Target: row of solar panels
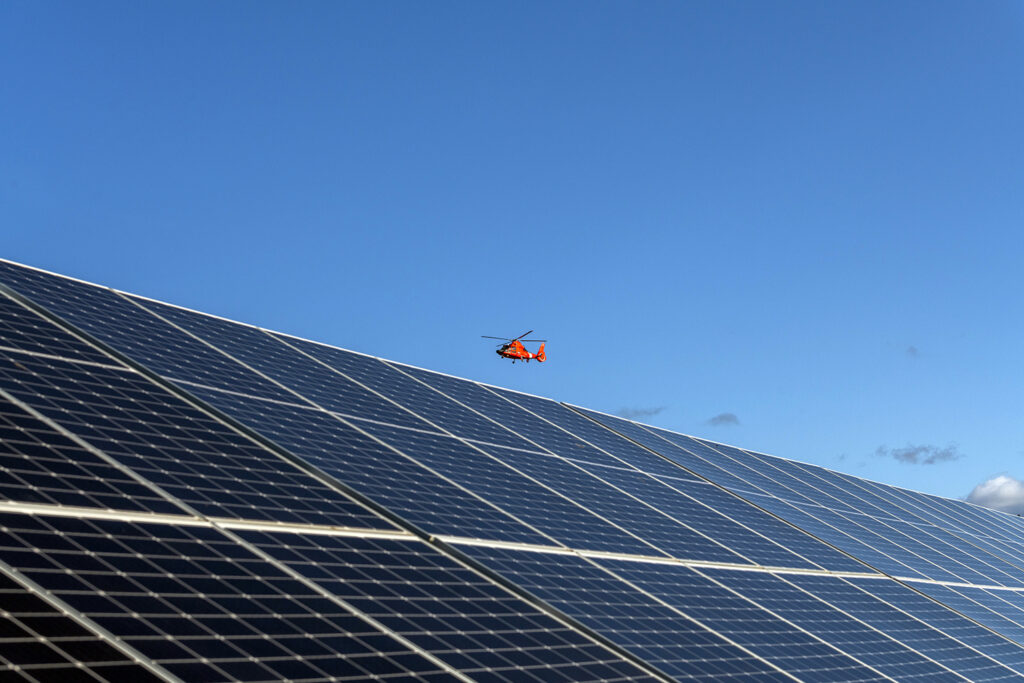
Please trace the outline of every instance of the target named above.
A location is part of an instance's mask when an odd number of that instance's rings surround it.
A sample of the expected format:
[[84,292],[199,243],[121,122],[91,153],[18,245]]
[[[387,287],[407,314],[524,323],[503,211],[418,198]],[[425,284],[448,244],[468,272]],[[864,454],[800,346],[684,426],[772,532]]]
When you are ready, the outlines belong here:
[[[84,677],[143,664],[152,672],[185,680],[326,680],[340,676],[465,676],[480,680],[614,680],[662,674],[711,680],[1009,680],[1024,676],[1024,525],[1015,517],[684,436],[541,399],[396,364],[218,319],[8,263],[0,263],[0,279],[12,292],[0,300],[0,390],[3,442],[0,495],[10,508],[0,527],[0,568],[19,582],[9,593],[73,615],[64,619],[107,647],[104,661],[76,656],[63,643],[91,643],[84,634],[50,637],[25,622],[38,613],[8,610],[21,629],[0,642],[0,657],[29,681],[66,673],[73,661],[93,663],[73,670]],[[13,661],[6,651],[42,637],[52,660]]]

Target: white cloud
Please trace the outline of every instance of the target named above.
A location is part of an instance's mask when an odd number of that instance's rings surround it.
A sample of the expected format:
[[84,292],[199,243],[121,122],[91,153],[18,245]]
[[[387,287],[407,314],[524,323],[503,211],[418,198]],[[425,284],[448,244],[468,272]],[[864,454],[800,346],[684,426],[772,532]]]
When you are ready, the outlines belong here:
[[983,506],[1011,513],[1019,514],[1024,513],[1024,482],[1005,474],[996,476],[976,486],[967,496],[967,501]]

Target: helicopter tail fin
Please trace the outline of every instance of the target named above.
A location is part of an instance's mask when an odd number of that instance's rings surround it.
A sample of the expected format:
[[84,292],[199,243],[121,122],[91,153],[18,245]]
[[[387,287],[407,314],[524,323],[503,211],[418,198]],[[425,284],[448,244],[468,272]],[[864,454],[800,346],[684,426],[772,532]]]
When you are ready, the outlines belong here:
[[540,362],[545,362],[546,360],[545,345],[546,344],[542,343],[536,355],[536,359]]

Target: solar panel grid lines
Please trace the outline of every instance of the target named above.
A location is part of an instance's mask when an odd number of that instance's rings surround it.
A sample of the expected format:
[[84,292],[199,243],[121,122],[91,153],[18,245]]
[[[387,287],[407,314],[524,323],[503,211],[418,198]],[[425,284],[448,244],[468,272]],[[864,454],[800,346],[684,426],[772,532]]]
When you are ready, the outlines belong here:
[[[306,573],[325,588],[378,619],[387,626],[455,664],[469,676],[512,674],[537,681],[615,680],[638,676],[639,671],[606,651],[601,656],[600,647],[566,624],[559,625],[549,614],[536,611],[486,576],[436,551],[416,548],[420,541],[349,538],[342,543],[328,536],[291,534],[251,533],[246,537],[301,573]],[[565,655],[582,646],[593,652],[601,674]],[[367,571],[376,566],[387,567],[387,573]]]
[[391,515],[392,521],[415,528],[424,537],[469,529],[468,533],[494,538],[545,539],[543,535],[523,524],[477,494],[427,467],[401,449],[384,443],[367,432],[367,424],[359,426],[344,417],[318,410],[294,409],[284,405],[238,396],[229,397],[216,390],[195,392],[206,402],[247,429],[257,427],[269,446],[295,455],[328,478],[340,489],[379,508],[382,515]]
[[[949,566],[958,567],[963,571],[972,571],[934,548],[928,546],[886,524],[881,518],[877,520],[856,510],[850,505],[837,499],[829,497],[840,505],[827,508],[831,521],[849,535],[866,540],[886,555],[924,572],[925,576],[947,580],[958,580],[964,578],[952,572]],[[744,479],[757,482],[757,487],[781,499],[800,504],[801,499],[816,506],[821,506],[825,503],[818,498],[813,487],[800,483],[794,488],[774,479],[764,471],[752,467],[751,461],[743,462],[742,455],[746,453],[735,448],[665,431],[662,436],[681,446],[685,443],[689,446],[688,450],[705,458],[719,456],[741,468]],[[791,483],[796,480],[782,472],[786,480]],[[880,526],[889,527],[889,531],[880,531]],[[890,535],[896,537],[897,541],[890,539]]]
[[564,458],[608,465],[620,464],[631,465],[581,438],[544,419],[532,412],[506,399],[483,385],[453,377],[392,362],[387,362],[394,369],[413,378],[425,386],[481,416],[485,420],[511,431],[530,445],[526,450],[554,454]]
[[126,643],[184,680],[210,681],[304,679],[328,680],[335,676],[356,676],[446,673],[450,680],[460,680],[447,666],[440,666],[416,648],[411,648],[330,597],[211,526],[172,526],[148,523],[8,514],[0,517],[0,558]]
[[[649,450],[722,493],[716,500],[719,510],[725,506],[733,509],[745,506],[765,516],[758,521],[781,537],[785,537],[791,548],[806,547],[809,553],[812,548],[816,562],[831,570],[856,571],[871,566],[861,558],[847,549],[820,535],[811,534],[805,526],[797,524],[764,502],[772,500],[789,508],[793,507],[780,500],[767,498],[765,493],[757,494],[747,489],[730,486],[702,471],[693,469],[674,458],[668,457],[656,449],[683,452],[691,459],[704,462],[674,444],[631,421],[567,404],[562,404],[578,414],[616,432],[621,436]],[[746,511],[743,517],[752,523],[753,517]],[[727,482],[732,475],[720,469]],[[739,512],[732,517],[740,517]]]
[[[403,450],[408,455],[446,478],[479,495],[490,504],[556,544],[601,549],[631,550],[643,554],[659,554],[659,550],[612,520],[560,491],[529,472],[515,466],[516,458],[528,455],[526,452],[462,440],[452,437],[439,437],[426,434],[402,436],[396,429],[383,426],[366,426],[367,431]],[[519,454],[513,457],[503,456],[510,453]]]
[[[891,487],[893,495],[898,495],[939,520],[940,525],[953,531],[970,544],[984,549],[1020,570],[1024,570],[1024,545],[1021,544],[1019,531],[1012,528],[1012,521],[1018,519],[1011,515],[981,508],[965,502],[955,506],[948,500]],[[890,494],[885,488],[872,482],[864,482],[881,493]],[[991,515],[983,514],[990,511]]]
[[412,412],[353,381],[334,368],[292,347],[266,330],[132,295],[120,294],[145,310],[171,324],[292,394],[300,403],[313,405],[323,410],[380,422],[427,430],[432,428]]
[[[656,548],[669,555],[682,553],[693,559],[714,559],[747,563],[751,561],[686,523],[683,518],[670,514],[626,489],[615,485],[584,466],[584,462],[598,459],[590,454],[598,453],[600,462],[634,468],[630,463],[570,432],[530,410],[522,407],[484,386],[434,373],[391,364],[472,410],[481,411],[469,405],[468,400],[478,407],[484,404],[491,408],[482,416],[495,422],[495,413],[501,415],[507,428],[529,441],[521,432],[522,422],[529,420],[531,438],[541,431],[545,434],[543,443],[532,441],[539,450],[550,453],[572,468],[589,475],[605,486],[678,524],[683,529],[674,529],[674,538],[656,529],[659,525],[656,518],[631,515],[620,501],[616,516],[605,513],[600,509],[616,501],[608,489],[596,489],[597,497],[592,493],[593,485],[587,478],[574,478],[550,463],[524,452],[520,459],[530,461],[530,470],[543,471],[544,476],[535,481],[557,481],[554,491],[572,491],[570,497],[607,521],[613,517],[635,520],[623,527],[636,535],[645,535]],[[568,449],[575,455],[580,445],[586,449],[581,461],[559,455]],[[502,461],[514,467],[516,458],[504,457]],[[652,479],[650,486],[659,487],[664,485]]]
[[109,458],[163,491],[164,499],[188,502],[189,508],[207,514],[262,518],[275,517],[283,521],[302,519],[338,526],[372,526],[385,523],[379,516],[296,467],[282,462],[282,458],[180,396],[160,383],[130,370],[102,369],[73,362],[25,358],[21,369],[0,367],[0,387],[6,387],[8,393]]
[[[837,517],[842,520],[841,526],[848,532],[853,532],[855,536],[864,535],[864,532],[858,530],[858,527],[863,528],[866,522],[868,527],[876,524],[872,521],[868,522],[866,517],[861,516],[855,517],[844,517],[837,512],[832,514],[832,521],[836,523]],[[906,552],[906,548],[899,548],[899,549],[886,539],[884,539],[873,532],[868,532],[867,538],[874,539],[875,545],[880,545],[888,549],[888,554],[890,557],[894,556],[898,556]],[[905,538],[908,545],[916,545],[919,553],[923,553],[924,555],[933,554],[933,559],[938,559],[940,563],[945,561],[945,556],[934,556],[935,550],[919,544],[911,537],[903,535],[903,538]],[[946,578],[962,578],[939,569],[937,564],[933,562],[929,562],[935,569],[929,572],[929,575],[934,576],[943,576]],[[698,443],[696,452],[699,452],[700,447],[710,449],[713,444],[707,443],[703,443],[699,440],[689,439],[689,441]],[[764,485],[766,478],[761,474],[762,479],[758,481],[762,486],[759,487],[763,489],[765,488],[772,489],[775,487],[768,485]],[[778,495],[780,499],[788,497],[792,500],[797,496],[788,496],[785,494],[781,494],[777,489],[773,491]],[[677,435],[673,441],[678,443],[679,439],[689,437],[682,437],[682,435]],[[735,452],[739,452],[738,449],[731,449],[731,447],[722,447]],[[916,556],[904,555],[904,559],[910,559]],[[914,563],[920,568],[922,565],[920,561]],[[652,433],[655,431],[664,431],[649,429]],[[847,544],[845,549],[849,550],[850,546]],[[662,437],[667,439],[668,437],[663,434]],[[805,500],[807,499],[806,495],[802,494]],[[737,459],[733,457],[729,459],[735,460]],[[897,570],[897,574],[900,574],[899,570]],[[615,420],[615,422],[619,422],[619,420]],[[704,474],[707,476],[708,472]],[[857,521],[861,522],[859,525]]]
[[0,282],[0,347],[25,352],[72,358],[79,360],[104,364],[110,363],[110,359],[80,340],[64,337],[54,333],[58,330],[53,323],[36,315],[27,315],[26,312],[31,310],[12,289]]
[[869,590],[862,586],[890,587],[898,592],[887,591],[890,595],[897,595],[899,590],[907,590],[892,580],[867,577],[859,586],[851,581],[813,576],[780,576],[782,579],[852,616],[947,668],[972,681],[1000,681],[1018,677],[1018,673],[1007,665],[934,626],[879,594],[887,592]]
[[[915,498],[909,492],[893,487],[881,486],[870,481],[849,477],[814,466],[799,464],[800,468],[819,478],[824,478],[842,483],[859,496],[864,495],[883,501],[921,520],[921,523],[941,528],[958,534],[967,534],[971,538],[959,537],[976,546],[980,536],[987,536],[986,530],[966,517],[956,519],[947,511],[936,507],[923,497]],[[997,556],[1005,562],[1008,558],[996,552]],[[964,513],[968,508],[962,505]],[[914,523],[913,519],[906,520]]]
[[123,361],[127,359],[162,375],[180,379],[201,379],[204,384],[226,384],[233,388],[243,387],[249,394],[288,399],[289,394],[175,327],[145,311],[112,289],[77,281],[0,261],[0,277],[17,296],[18,300],[64,329],[72,325],[76,336],[87,335],[86,342]]
[[985,604],[974,599],[982,589],[944,584],[919,582],[913,583],[908,582],[915,590],[969,618],[1012,642],[1024,644],[1024,625]]
[[722,681],[790,681],[799,679],[689,617],[654,596],[622,579],[591,559],[575,553],[569,554],[481,546],[466,546],[467,553],[507,577],[515,577],[516,582],[535,595],[610,638],[623,647],[654,663],[670,675],[689,680]]
[[[687,525],[719,543],[752,564],[768,567],[821,567],[817,564],[751,530],[731,517],[701,502],[699,487],[707,485],[694,482],[654,478],[643,474],[627,471],[616,472],[608,468],[603,468],[605,479],[639,495],[676,519],[687,520]],[[598,466],[583,467],[600,478]]]
[[[743,451],[777,469],[795,469],[809,485],[834,499],[845,498],[853,506],[863,505],[862,512],[878,519],[879,523],[891,529],[902,538],[909,538],[915,543],[923,538],[924,542],[920,544],[937,553],[938,562],[960,577],[970,581],[978,579],[1019,584],[1024,577],[1013,567],[1008,565],[1003,558],[985,551],[977,545],[965,548],[970,542],[916,514],[911,506],[894,501],[887,501],[865,489],[859,487],[841,488],[829,480],[820,468]],[[916,517],[919,523],[909,527]],[[871,514],[876,509],[880,515]]]
[[900,642],[844,609],[837,608],[786,579],[785,575],[763,572],[739,572],[715,569],[700,570],[705,577],[713,578],[752,600],[757,604],[813,633],[825,638],[836,647],[897,681],[962,681],[966,679],[945,666]]
[[[950,603],[940,601],[923,590],[925,586],[944,589],[941,585],[928,582],[881,581],[872,583],[853,576],[845,580],[870,595],[872,599],[886,603],[939,631],[946,636],[1018,673],[1018,677],[1024,673],[1024,650],[1016,642],[960,610],[950,609]],[[891,628],[895,622],[890,615],[885,619],[883,628]]]
[[[639,470],[646,479],[632,477],[633,483],[645,487],[648,492],[661,496],[666,505],[685,506],[691,514],[679,515],[673,518],[710,538],[727,538],[731,541],[725,545],[735,552],[742,547],[755,554],[751,556],[740,555],[757,564],[777,566],[808,566],[809,560],[785,548],[746,526],[735,517],[731,517],[702,503],[699,497],[690,497],[681,490],[682,482],[677,482],[675,486],[651,474],[648,470],[653,465],[661,472],[682,475],[685,471],[652,452],[569,408],[553,401],[505,390],[479,385],[483,389],[514,403],[524,403],[519,407],[629,466],[631,470]],[[600,479],[599,471],[612,472],[608,467],[588,467],[582,463],[576,464]],[[714,535],[695,527],[714,522]],[[680,495],[666,498],[661,486],[667,486]],[[744,528],[751,535],[747,538],[736,527]],[[693,502],[700,506],[698,514],[693,514]],[[632,490],[636,486],[622,486],[620,490]],[[633,450],[623,453],[623,445],[627,445]],[[664,511],[665,505],[653,506]],[[656,467],[662,463],[672,468]],[[618,478],[630,476],[624,472]],[[639,453],[643,458],[637,463]]]
[[[132,671],[133,675],[140,674],[139,681],[149,680],[149,675],[158,680],[174,683],[185,683],[181,679],[66,602],[53,592],[46,589],[24,573],[0,558],[0,611],[8,618],[15,617],[11,613],[24,612],[23,619],[44,616],[57,616],[71,622],[87,635],[93,636],[99,644],[117,652],[127,661],[143,669],[143,672]],[[71,671],[88,662],[95,655],[83,657],[83,652],[77,652],[73,657],[65,655],[72,666]],[[30,671],[24,664],[32,664],[34,659],[53,659],[34,656],[32,652],[20,656],[20,661],[14,664],[19,670]],[[49,643],[59,648],[60,638],[54,638],[51,632],[44,636],[39,634],[37,642]],[[72,633],[75,629],[61,623],[55,633]],[[10,661],[12,649],[5,646],[0,659]],[[59,671],[61,680],[70,679],[68,670],[62,667]],[[96,676],[101,680],[108,680],[106,676]],[[28,596],[21,595],[22,590],[28,592]]]
[[710,576],[703,574],[697,566],[659,566],[653,563],[604,560],[599,564],[706,624],[718,633],[725,633],[761,656],[800,677],[812,680],[849,681],[887,680],[889,677],[866,663],[830,644],[822,638],[766,608]]
[[[9,410],[18,410],[20,415],[9,412],[3,417],[8,422],[17,417],[26,417],[33,421],[34,449],[16,448],[18,434],[4,433],[4,448],[15,453],[25,469],[32,463],[39,468],[34,479],[27,473],[21,474],[10,464],[5,464],[4,473],[13,479],[14,488],[7,491],[8,500],[22,502],[50,502],[60,505],[70,504],[87,508],[89,502],[102,509],[114,507],[129,510],[145,510],[155,513],[175,513],[184,511],[171,497],[147,480],[49,417],[0,387],[0,399],[8,404]],[[58,490],[57,480],[66,484]],[[82,473],[75,478],[70,472]],[[26,500],[31,495],[39,500]],[[42,463],[45,457],[49,466]]]

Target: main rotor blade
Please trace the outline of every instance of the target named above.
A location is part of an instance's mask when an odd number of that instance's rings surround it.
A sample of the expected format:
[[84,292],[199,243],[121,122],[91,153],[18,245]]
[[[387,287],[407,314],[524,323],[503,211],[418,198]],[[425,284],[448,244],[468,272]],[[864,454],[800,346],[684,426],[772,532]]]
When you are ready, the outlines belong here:
[[506,341],[512,341],[511,339],[492,336],[489,336],[481,335],[481,338],[496,339],[498,339]]
[[520,341],[525,342],[546,342],[546,340],[528,339],[520,339]]
[[519,340],[531,333],[534,331],[530,330],[525,333],[522,334],[514,339]]

